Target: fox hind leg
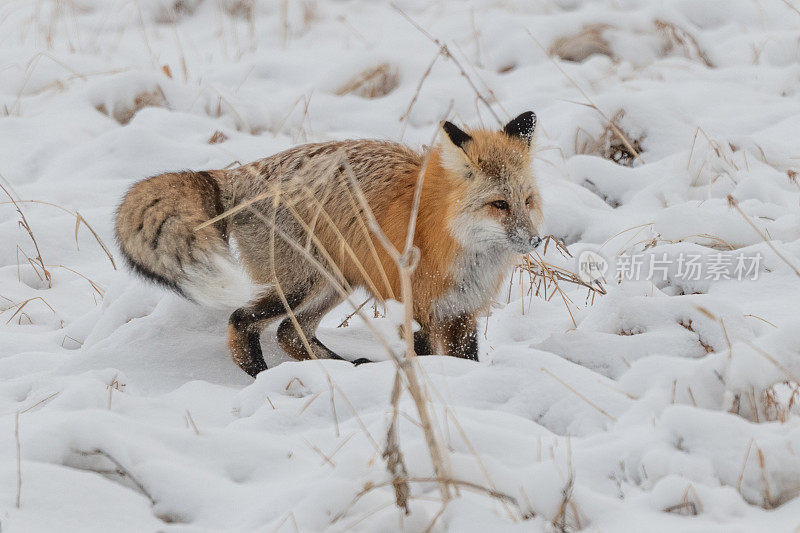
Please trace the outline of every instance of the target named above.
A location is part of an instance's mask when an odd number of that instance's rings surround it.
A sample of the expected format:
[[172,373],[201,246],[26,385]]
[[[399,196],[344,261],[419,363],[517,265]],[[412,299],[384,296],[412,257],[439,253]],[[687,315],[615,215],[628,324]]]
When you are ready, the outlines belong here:
[[[229,318],[228,343],[232,358],[245,372],[254,377],[260,372],[267,369],[260,343],[260,333],[270,322],[288,313],[283,302],[275,291],[271,291],[250,306],[239,308]],[[306,291],[297,291],[285,295],[289,307],[293,309],[302,304],[306,297]]]
[[414,332],[414,350],[417,355],[430,355],[436,353],[434,335],[430,324],[422,324],[421,329],[418,331]]
[[[343,358],[324,345],[315,335],[317,328],[323,317],[337,305],[341,303],[341,299],[335,291],[331,290],[310,299],[311,301],[303,305],[295,315],[301,334],[289,316],[283,320],[279,326],[277,334],[279,344],[289,355],[299,360],[306,360],[311,358],[303,341],[304,336],[316,358],[323,358],[343,360]],[[362,358],[352,362],[357,365],[372,361]]]

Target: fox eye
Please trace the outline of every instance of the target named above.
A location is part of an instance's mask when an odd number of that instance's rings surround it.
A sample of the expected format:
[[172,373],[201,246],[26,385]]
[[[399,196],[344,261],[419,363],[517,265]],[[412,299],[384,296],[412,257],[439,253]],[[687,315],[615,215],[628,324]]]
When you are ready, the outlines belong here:
[[494,208],[505,211],[509,210],[510,207],[507,201],[503,200],[497,200],[489,203]]

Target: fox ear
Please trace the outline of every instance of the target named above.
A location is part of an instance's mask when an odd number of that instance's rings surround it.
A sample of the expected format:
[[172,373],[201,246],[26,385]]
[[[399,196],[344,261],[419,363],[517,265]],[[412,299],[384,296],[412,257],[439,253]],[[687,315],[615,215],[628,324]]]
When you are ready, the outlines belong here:
[[473,139],[472,137],[449,121],[442,122],[442,128],[452,143],[463,150],[465,149],[465,144]]
[[512,137],[518,137],[525,141],[530,148],[537,120],[535,113],[531,111],[526,111],[512,120],[504,127],[503,131],[508,135]]
[[441,145],[441,163],[447,169],[460,175],[469,162],[466,150],[468,143],[472,141],[472,137],[468,134],[450,122],[444,121],[441,126],[447,138],[442,140]]

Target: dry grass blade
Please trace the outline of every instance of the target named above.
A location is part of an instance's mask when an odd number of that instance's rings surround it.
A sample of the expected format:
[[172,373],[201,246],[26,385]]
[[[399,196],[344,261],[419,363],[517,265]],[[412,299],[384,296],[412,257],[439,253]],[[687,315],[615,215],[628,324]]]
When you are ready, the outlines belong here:
[[791,9],[799,15],[800,15],[800,9],[799,9],[791,3],[790,2],[789,0],[780,0],[785,4]]
[[298,527],[294,513],[290,511],[284,517],[277,525],[272,531],[275,533],[279,532],[281,528],[287,521],[287,520],[291,519],[294,529],[295,533],[299,533]]
[[[576,88],[587,101],[587,104],[583,104],[596,110],[606,121],[609,126],[629,152],[635,156],[643,165],[645,162],[633,145],[616,125],[593,101],[588,95],[561,67],[549,54],[548,57],[565,78]],[[547,51],[539,42],[527,28],[526,31],[530,37],[539,47],[547,55]]]
[[52,277],[50,273],[47,269],[36,239],[32,230],[25,216],[17,202],[6,188],[0,183],[0,187],[14,205],[15,208],[20,217],[19,225],[25,229],[33,243],[37,253],[36,260],[41,267],[46,279],[49,288],[52,287]]
[[[455,478],[448,478],[445,480],[448,484],[465,488],[517,506],[518,502],[516,498],[503,492],[487,488],[479,484]],[[354,498],[350,504],[350,508],[354,505],[364,496],[374,490],[382,488],[393,484],[393,480],[379,483],[368,483]],[[409,483],[437,483],[441,480],[437,478],[423,477],[411,477],[404,480]],[[345,513],[341,513],[332,519],[332,523],[342,518]]]
[[200,435],[200,432],[189,410],[188,409],[185,411],[185,415],[187,423],[193,430],[196,435]]
[[91,233],[108,257],[114,270],[118,270],[115,262],[113,256],[104,242],[93,228],[88,222],[80,213],[72,211],[54,203],[36,200],[18,200],[14,201],[12,197],[12,202],[0,202],[0,205],[7,203],[23,204],[32,203],[30,204],[44,205],[56,208],[76,218],[75,234],[76,246],[78,242],[78,231],[81,224],[83,224]]
[[20,197],[19,195],[8,180],[1,174],[0,175],[0,179],[6,186],[9,191],[13,193],[16,197],[16,198],[18,202]]
[[[536,258],[545,274],[544,278],[545,280],[549,279],[553,284],[556,290],[561,297],[572,321],[572,325],[577,328],[579,324],[575,321],[575,317],[572,313],[572,311],[569,307],[569,304],[573,302],[564,292],[558,282],[555,275],[540,256],[536,252]],[[544,299],[548,299],[546,294]],[[552,298],[552,293],[550,297]]]
[[757,353],[761,356],[766,359],[784,374],[785,377],[796,383],[800,383],[800,379],[796,376],[771,355],[762,349],[751,342],[747,340],[742,341],[751,348]]
[[[318,199],[314,197],[313,192],[308,188],[302,189],[306,195],[308,200],[312,202],[318,210],[318,213],[323,217],[329,228],[334,232],[342,247],[351,259],[369,287],[370,291],[383,303],[380,293],[371,277],[349,243],[325,209],[323,205]],[[379,270],[386,286],[390,288],[388,278],[377,256],[377,252],[373,247],[374,254],[373,258],[379,266]],[[348,318],[353,317],[352,313]],[[392,294],[390,289],[388,294]],[[356,216],[360,219],[362,217]],[[358,308],[361,309],[363,305]]]
[[590,24],[585,26],[577,33],[572,35],[561,37],[555,40],[548,50],[548,55],[558,57],[565,61],[580,62],[595,54],[606,56],[613,59],[614,54],[608,41],[603,37],[603,33],[607,30],[613,27],[607,24]]
[[43,57],[48,59],[71,73],[82,80],[87,80],[85,75],[73,69],[68,65],[51,54],[47,52],[38,52],[28,62],[25,68],[25,78],[16,95],[16,98],[11,108],[10,114],[19,115],[21,111],[22,98],[28,85],[33,77],[35,71]]
[[6,311],[15,307],[17,308],[16,310],[6,322],[6,324],[10,323],[13,318],[22,312],[23,308],[29,303],[34,300],[41,300],[52,312],[55,316],[59,316],[58,315],[53,307],[43,298],[36,296],[38,297],[33,297],[13,305],[10,307],[3,310],[0,314],[4,313]]
[[430,74],[436,62],[443,53],[443,50],[440,48],[424,72],[418,83],[414,94],[405,112],[399,119],[403,124],[400,135],[400,139],[403,138],[410,116],[412,110],[419,97],[422,87],[425,81]]
[[443,43],[428,32],[396,4],[390,3],[391,7],[395,10],[424,35],[435,44],[439,47],[440,53],[453,62],[459,71],[461,75],[468,83],[474,92],[478,100],[482,102],[501,128],[505,124],[495,112],[487,98],[480,92],[470,76],[468,74],[459,61],[450,51],[446,44]]
[[60,390],[49,395],[30,406],[20,411],[19,410],[19,414],[23,414],[30,411],[43,404],[48,402],[52,399],[59,395],[61,392]]
[[777,507],[780,502],[773,499],[767,473],[765,457],[761,448],[756,443],[755,446],[759,463],[761,478],[764,490],[764,499],[762,505],[765,509],[771,509]]
[[578,148],[577,143],[577,137],[583,130],[579,129],[576,135],[576,153],[597,155],[621,165],[631,167],[641,149],[642,138],[634,138],[626,143],[621,139],[629,139],[631,135],[619,134],[622,130],[619,124],[625,114],[624,109],[619,109],[611,118],[600,135],[596,138],[592,137]]
[[744,475],[753,444],[755,443],[755,439],[751,438],[748,444],[742,466],[737,482],[737,491],[741,494],[741,487]]
[[48,265],[48,267],[53,268],[62,268],[71,272],[77,275],[87,281],[95,292],[102,298],[104,297],[105,290],[99,285],[91,279],[77,271],[67,266],[58,264],[59,265]]
[[786,257],[782,255],[772,243],[752,221],[742,210],[738,204],[738,202],[731,194],[727,197],[729,205],[735,209],[750,226],[762,239],[770,248],[794,273],[800,279],[800,271],[795,266],[790,263]]
[[350,94],[355,94],[364,98],[372,99],[381,97],[386,95],[393,91],[399,84],[399,76],[397,68],[388,63],[382,63],[376,66],[368,68],[364,70],[337,90],[335,94],[340,96]]
[[574,485],[574,477],[572,471],[570,474],[565,485],[562,490],[562,496],[558,510],[551,523],[558,533],[567,533],[569,526],[567,522],[567,515]]
[[337,328],[346,327],[349,325],[349,320],[359,312],[366,305],[373,299],[369,297],[363,301],[357,308],[341,321]]
[[76,220],[75,233],[76,247],[78,242],[78,234],[81,223],[89,230],[108,257],[114,270],[118,270],[111,252],[93,228],[79,212],[75,212]]
[[[475,459],[483,475],[486,479],[490,490],[498,492],[497,488],[489,473],[489,471],[478,453],[476,449],[468,438],[466,432],[451,408],[446,407],[446,415],[454,424],[462,440],[469,450]],[[508,507],[508,502],[500,498],[500,501],[507,515],[512,521],[516,521],[516,518]]]
[[382,456],[386,463],[387,469],[392,477],[392,485],[394,489],[396,504],[407,516],[410,512],[408,504],[410,489],[407,479],[408,474],[398,440],[398,424],[399,400],[402,393],[402,373],[397,369],[390,402],[393,407],[392,416],[387,433],[387,444]]
[[608,418],[613,422],[616,422],[616,418],[590,400],[584,395],[550,371],[542,366],[541,370],[546,373],[585,402],[595,409]]
[[580,278],[577,274],[565,269],[546,262],[539,256],[536,257],[526,256],[529,257],[520,264],[516,265],[516,268],[526,271],[532,276],[533,280],[540,278],[555,282],[562,281],[586,288],[590,291],[603,295],[607,292],[599,280],[592,283],[588,283]]
[[138,479],[115,458],[107,452],[99,448],[89,451],[78,451],[79,454],[85,456],[102,456],[114,464],[116,470],[113,472],[122,477],[127,477],[139,490],[143,495],[149,499],[152,505],[156,504],[155,500]]
[[714,66],[707,55],[700,46],[695,37],[684,29],[670,22],[657,19],[653,22],[657,30],[663,34],[666,40],[664,52],[669,53],[677,45],[681,46],[684,50],[685,55],[689,58],[696,58],[701,60],[707,67],[712,68]]
[[[280,200],[280,190],[273,198],[273,204],[271,228],[269,243],[270,247],[270,271],[275,288],[284,308],[301,340],[302,344],[310,359],[318,359],[311,346],[305,333],[299,323],[293,310],[288,302],[276,272],[275,261],[275,232],[277,211]],[[338,277],[343,278],[341,271]],[[333,395],[331,385],[331,397]],[[300,220],[299,216],[295,217]]]
[[[411,274],[416,267],[419,257],[419,250],[412,245],[423,180],[427,162],[427,157],[417,181],[411,215],[409,222],[406,245],[402,254],[394,246],[382,230],[356,180],[355,176],[346,161],[344,165],[346,173],[368,221],[368,225],[387,252],[397,264],[401,282],[401,296],[405,311],[403,333],[406,346],[406,359],[396,361],[398,367],[404,374],[409,392],[415,404],[433,465],[436,478],[442,480],[448,478],[442,448],[435,433],[424,392],[412,362],[416,356],[413,346],[413,306],[411,282]],[[450,491],[446,481],[440,481],[440,490],[443,502],[450,500]]]

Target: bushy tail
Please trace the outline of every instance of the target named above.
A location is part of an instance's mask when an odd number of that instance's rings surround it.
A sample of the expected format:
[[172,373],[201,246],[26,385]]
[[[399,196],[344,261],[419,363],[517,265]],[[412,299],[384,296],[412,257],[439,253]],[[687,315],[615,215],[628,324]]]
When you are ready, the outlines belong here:
[[255,295],[255,287],[239,265],[231,258],[225,220],[220,221],[196,231],[197,226],[222,213],[224,206],[221,184],[221,171],[207,172],[184,172],[163,174],[140,181],[129,190],[117,212],[116,235],[124,257],[131,268],[148,279],[163,285],[196,302],[215,307],[237,307],[243,305]]

